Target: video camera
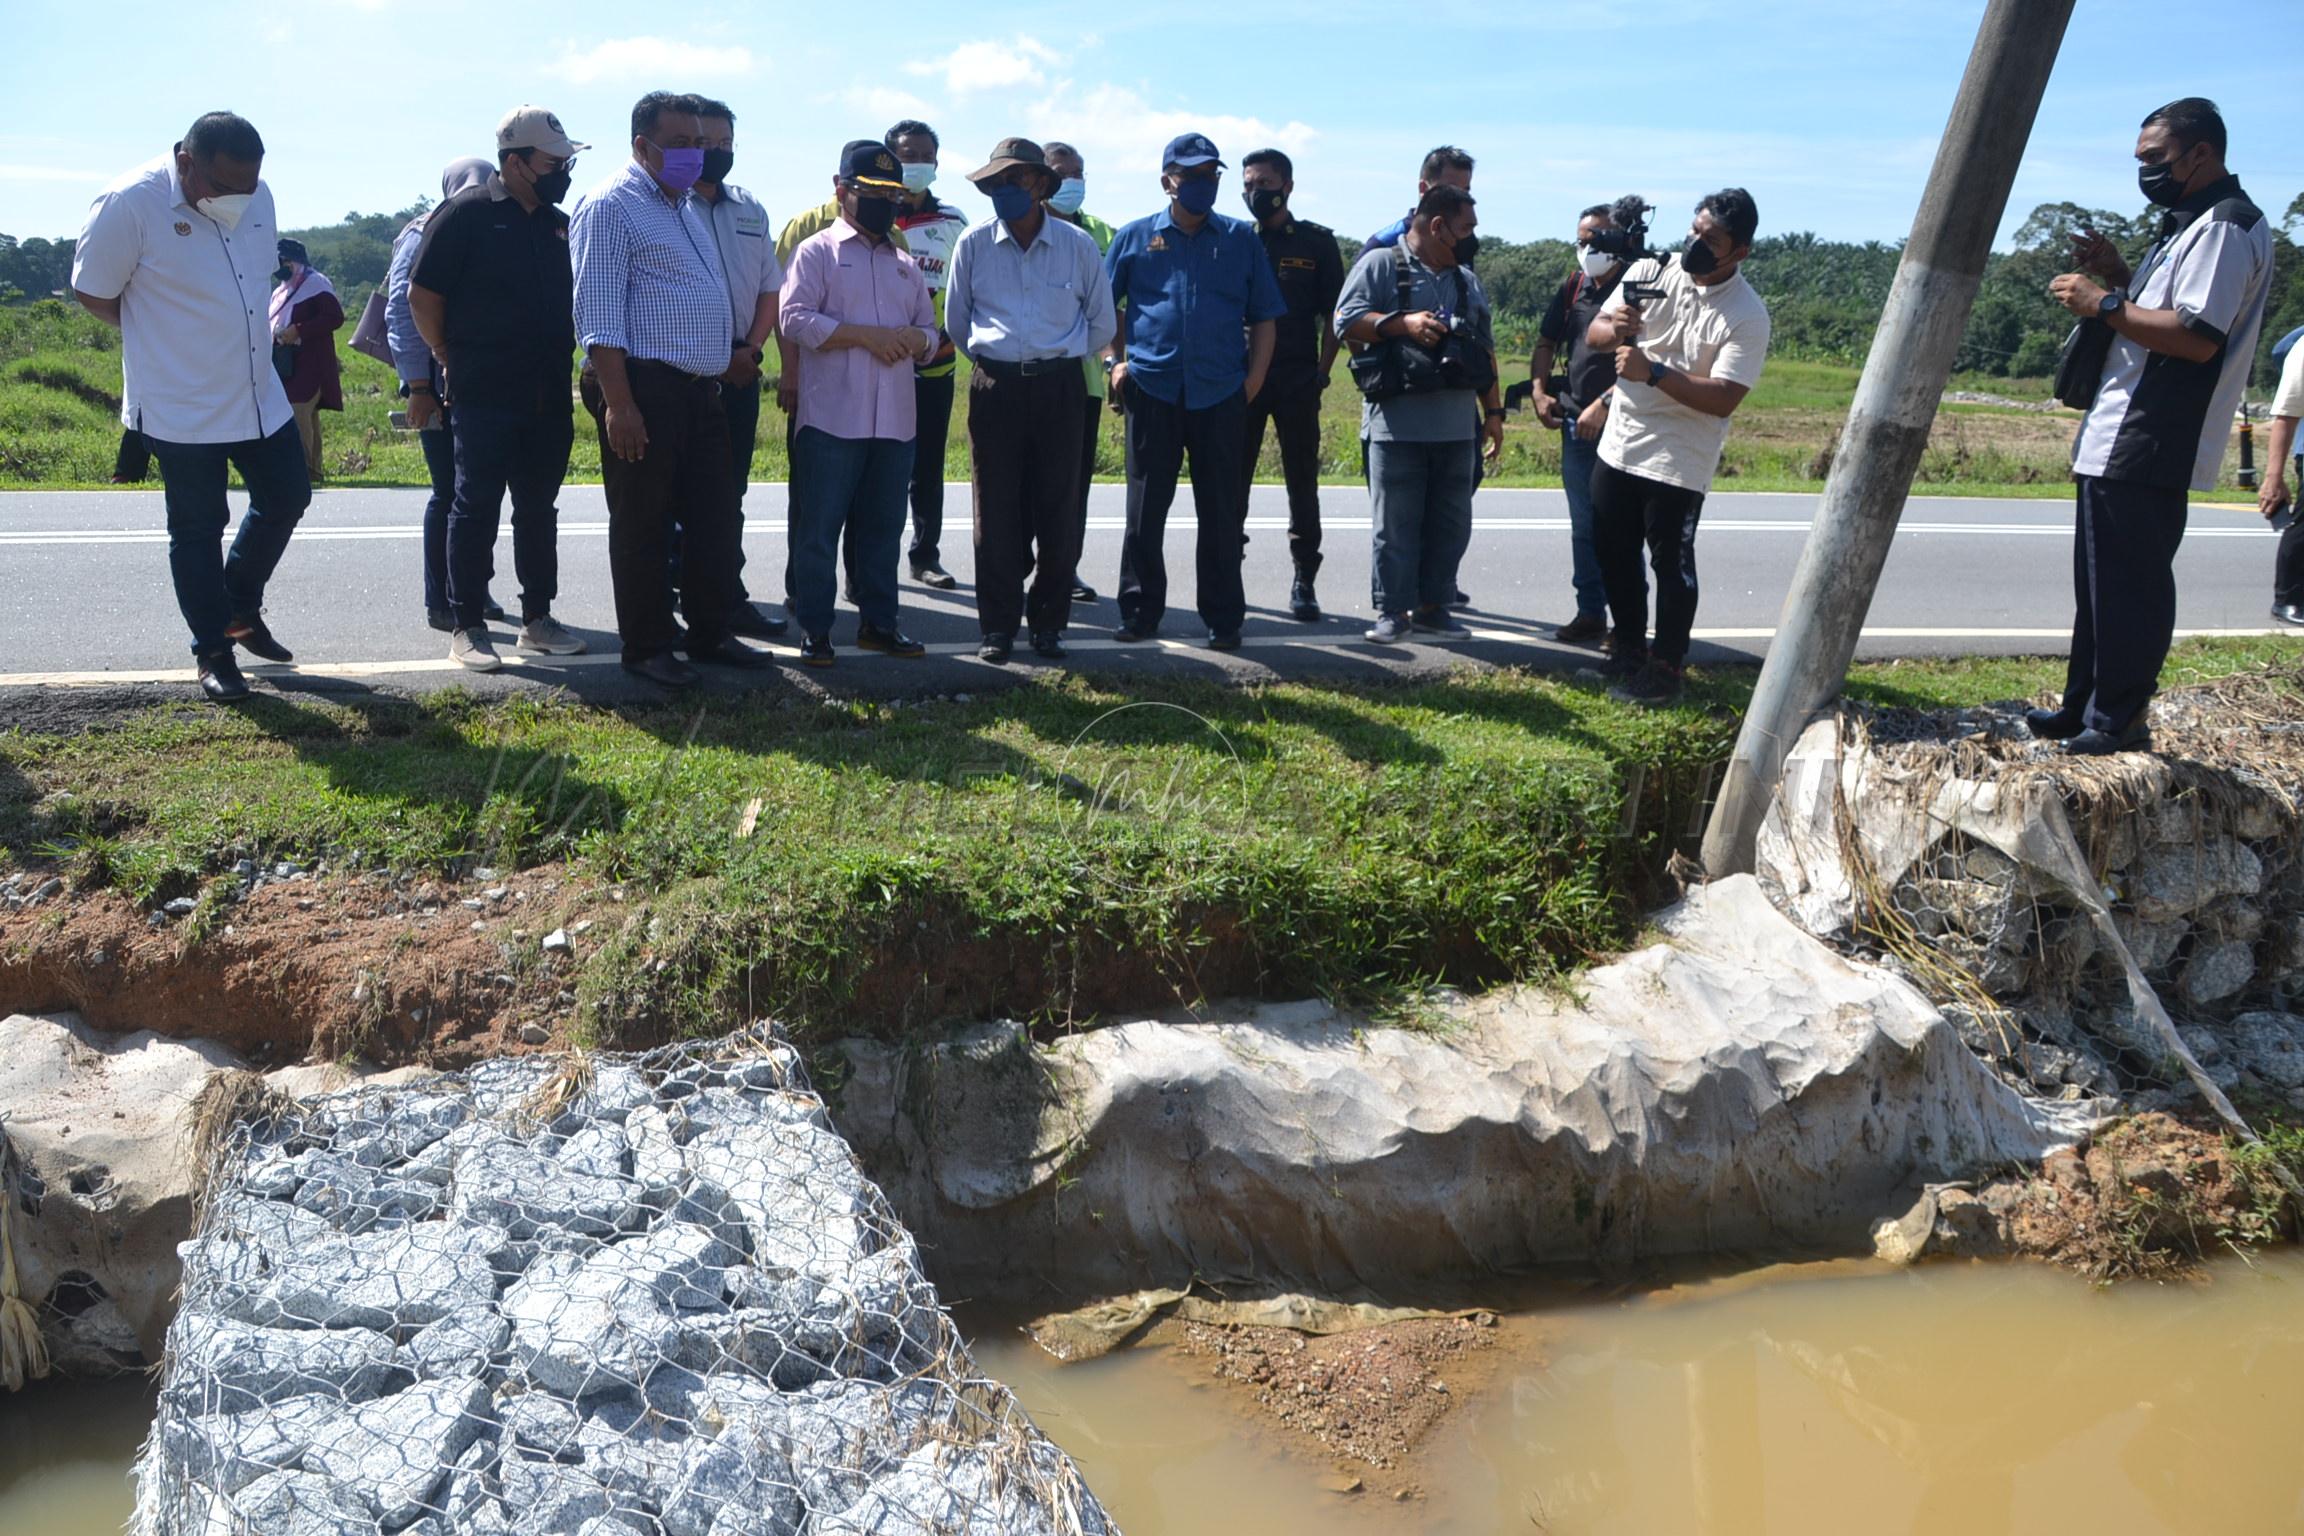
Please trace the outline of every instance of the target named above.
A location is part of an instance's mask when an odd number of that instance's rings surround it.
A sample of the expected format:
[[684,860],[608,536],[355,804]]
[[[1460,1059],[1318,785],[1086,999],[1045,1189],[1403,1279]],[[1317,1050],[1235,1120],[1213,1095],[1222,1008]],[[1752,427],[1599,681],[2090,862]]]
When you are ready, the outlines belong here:
[[[1591,242],[1593,247],[1629,265],[1650,258],[1663,261],[1668,253],[1653,250],[1647,245],[1648,217],[1655,207],[1635,195],[1618,199],[1610,208],[1608,227],[1596,233]],[[1662,295],[1660,283],[1628,283],[1622,286],[1623,301],[1636,306],[1644,306]]]

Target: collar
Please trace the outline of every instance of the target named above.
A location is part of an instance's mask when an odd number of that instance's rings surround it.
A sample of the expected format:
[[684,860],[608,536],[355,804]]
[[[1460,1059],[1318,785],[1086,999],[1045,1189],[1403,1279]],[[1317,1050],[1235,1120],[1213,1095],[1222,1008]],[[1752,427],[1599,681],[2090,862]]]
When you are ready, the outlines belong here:
[[677,209],[689,201],[692,193],[684,192],[671,196],[667,201],[667,192],[638,160],[627,160],[625,173],[627,181],[636,185],[637,189],[654,198],[669,207]]
[[491,173],[486,185],[490,201],[495,202],[512,201],[511,195],[499,171]]
[[861,229],[842,216],[836,214],[830,227],[836,241],[845,242],[862,241],[869,250],[884,248],[894,251],[893,241],[884,236],[875,242]]
[[[1175,222],[1172,202],[1164,206],[1155,217],[1155,229],[1164,228],[1173,230],[1180,236],[1186,239],[1198,238],[1195,234],[1187,231]],[[1212,210],[1203,221],[1199,233],[1206,234],[1218,229],[1221,215]]]
[[[1019,244],[1007,221],[995,217],[992,221],[994,228],[993,240],[997,244]],[[1046,243],[1051,225],[1063,217],[1052,210],[1045,210],[1042,227],[1034,237],[1032,249]]]
[[2160,237],[2165,238],[2188,226],[2209,209],[2231,197],[2244,196],[2236,176],[2228,172],[2225,176],[2190,194],[2174,207],[2164,212],[2160,224]]
[[173,147],[163,160],[173,207],[192,208],[187,197],[175,158]]
[[1284,222],[1282,226],[1276,230],[1260,222],[1256,226],[1260,237],[1275,238],[1290,238],[1297,234],[1298,227],[1296,222],[1291,218]]

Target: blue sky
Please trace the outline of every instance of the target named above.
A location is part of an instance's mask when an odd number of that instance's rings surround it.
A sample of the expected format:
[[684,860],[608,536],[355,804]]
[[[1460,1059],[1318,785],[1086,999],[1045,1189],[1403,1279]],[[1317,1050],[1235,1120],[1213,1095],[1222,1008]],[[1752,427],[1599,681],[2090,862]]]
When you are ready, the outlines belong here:
[[[946,141],[941,191],[973,215],[987,210],[960,178],[1006,133],[1068,138],[1087,153],[1091,210],[1118,221],[1156,207],[1158,149],[1176,131],[1208,131],[1230,159],[1268,142],[1296,156],[1299,211],[1356,235],[1394,216],[1410,201],[1417,161],[1433,142],[1454,141],[1476,154],[1483,227],[1506,239],[1568,235],[1580,206],[1637,190],[1675,214],[1714,186],[1739,182],[1754,191],[1765,231],[1895,240],[1908,229],[1984,0],[1650,0],[1607,6],[1372,3],[1143,7],[1139,21],[1115,6],[611,6],[580,0],[542,8],[330,0],[261,7],[215,0],[196,6],[124,0],[82,25],[56,9],[18,16],[0,75],[11,130],[0,134],[0,232],[53,236],[77,231],[90,195],[113,175],[167,148],[200,110],[227,106],[255,120],[270,148],[266,172],[289,227],[398,207],[433,191],[444,161],[487,149],[496,118],[522,100],[544,103],[593,146],[576,178],[584,187],[626,157],[629,103],[646,88],[698,89],[730,100],[740,117],[737,174],[780,218],[823,197],[840,144],[910,115],[935,123]],[[2043,200],[2138,209],[2129,154],[2137,119],[2168,97],[2208,93],[2227,110],[2235,169],[2275,217],[2304,186],[2304,113],[2297,96],[2304,0],[2079,0],[2002,232]]]

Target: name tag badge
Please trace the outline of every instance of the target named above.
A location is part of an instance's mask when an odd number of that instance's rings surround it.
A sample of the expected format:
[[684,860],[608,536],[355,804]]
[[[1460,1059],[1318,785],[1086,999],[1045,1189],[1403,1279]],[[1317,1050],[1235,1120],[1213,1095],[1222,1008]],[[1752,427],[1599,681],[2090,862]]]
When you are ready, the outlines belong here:
[[1317,265],[1311,258],[1293,257],[1281,259],[1280,265],[1281,269],[1287,271],[1313,271]]

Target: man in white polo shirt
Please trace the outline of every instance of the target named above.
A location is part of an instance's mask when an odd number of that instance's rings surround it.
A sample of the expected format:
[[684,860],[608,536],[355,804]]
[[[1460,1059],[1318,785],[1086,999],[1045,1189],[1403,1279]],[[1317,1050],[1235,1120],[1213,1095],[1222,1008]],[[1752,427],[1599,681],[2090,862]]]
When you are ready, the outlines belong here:
[[[88,311],[124,332],[124,425],[147,437],[164,476],[172,579],[205,694],[220,702],[244,698],[249,691],[232,654],[235,643],[267,661],[293,660],[261,619],[264,590],[311,495],[301,443],[281,380],[273,366],[269,300],[278,237],[271,193],[259,178],[264,147],[254,125],[228,112],[200,116],[173,151],[117,179],[93,204],[78,243],[71,277],[76,296]],[[220,546],[230,515],[226,492],[228,467],[239,469],[250,499],[228,556]]]
[[[1643,259],[1624,272],[1617,305],[1601,312],[1587,329],[1588,346],[1615,350],[1617,381],[1592,480],[1593,537],[1614,625],[1614,652],[1599,674],[1621,679],[1615,696],[1654,707],[1677,700],[1699,594],[1693,544],[1701,507],[1722,454],[1730,417],[1760,377],[1772,327],[1766,308],[1739,270],[1750,255],[1758,217],[1750,194],[1730,187],[1699,202],[1684,250],[1668,259]],[[1650,647],[1644,545],[1657,579],[1655,638]]]

